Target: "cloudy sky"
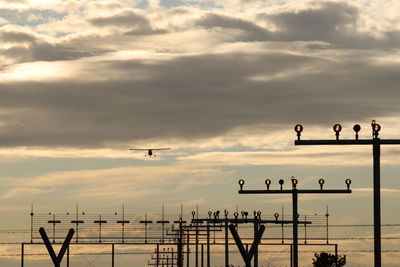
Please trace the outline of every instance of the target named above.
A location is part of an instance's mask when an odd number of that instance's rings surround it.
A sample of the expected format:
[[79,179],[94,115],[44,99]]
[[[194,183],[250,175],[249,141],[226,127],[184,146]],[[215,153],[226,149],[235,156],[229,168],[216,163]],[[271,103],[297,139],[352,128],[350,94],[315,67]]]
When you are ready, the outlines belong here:
[[[294,124],[304,124],[303,138],[334,138],[332,124],[343,124],[342,137],[353,138],[352,126],[356,123],[362,124],[361,138],[370,138],[370,121],[375,118],[382,126],[381,138],[400,138],[399,108],[400,60],[400,2],[393,0],[313,1],[261,0],[0,0],[0,199],[1,229],[28,229],[30,206],[43,213],[73,211],[76,204],[90,213],[112,212],[121,209],[122,203],[132,213],[159,212],[162,203],[170,213],[179,213],[181,203],[187,213],[197,205],[203,213],[210,209],[262,209],[267,215],[290,207],[290,198],[247,196],[237,195],[237,179],[245,178],[246,186],[261,189],[267,176],[275,182],[281,178],[298,177],[300,187],[318,188],[317,179],[324,177],[329,188],[344,188],[344,178],[352,178],[354,193],[350,196],[301,198],[301,214],[323,213],[329,205],[333,222],[339,223],[372,224],[372,160],[370,147],[294,147]],[[399,223],[400,217],[393,212],[399,199],[400,184],[397,180],[400,149],[385,146],[382,151],[382,223]],[[141,152],[131,153],[130,147],[172,147],[151,160]],[[347,254],[352,264],[369,263],[373,253]],[[383,254],[384,263],[398,265],[400,253]],[[343,250],[354,250],[360,243],[343,242]],[[0,261],[19,266],[18,258],[2,257]],[[400,244],[395,240],[383,243],[384,250]],[[372,237],[372,227],[359,235]],[[391,235],[392,228],[383,228],[383,234]],[[369,239],[365,249],[373,249]],[[349,231],[342,235],[356,234]]]

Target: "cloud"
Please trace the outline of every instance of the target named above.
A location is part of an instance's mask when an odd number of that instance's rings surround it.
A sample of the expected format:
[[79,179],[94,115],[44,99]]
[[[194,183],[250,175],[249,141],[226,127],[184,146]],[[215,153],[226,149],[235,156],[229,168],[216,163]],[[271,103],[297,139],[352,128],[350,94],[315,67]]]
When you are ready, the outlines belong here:
[[[130,198],[141,199],[152,196],[158,195],[160,196],[185,192],[193,188],[215,184],[220,184],[225,181],[219,177],[225,177],[232,174],[231,172],[210,168],[194,168],[190,165],[181,166],[177,166],[145,166],[127,167],[99,170],[55,172],[27,178],[3,178],[4,188],[4,193],[0,195],[1,199],[12,199],[19,198],[22,194],[26,197],[47,198],[56,197],[54,196],[70,199],[96,199],[98,198],[112,200]],[[136,193],[132,197],[132,192]]]
[[211,29],[220,28],[224,30],[230,29],[235,30],[240,30],[239,36],[243,36],[240,38],[235,38],[235,41],[252,41],[250,42],[267,40],[269,32],[267,29],[257,25],[253,22],[218,14],[208,13],[201,18],[195,22],[195,25],[206,28],[207,29]]
[[[42,69],[48,69],[52,72],[34,72],[29,82],[29,63],[22,69],[15,68],[1,74],[3,82],[0,86],[2,108],[6,113],[0,114],[2,125],[0,134],[3,146],[53,146],[92,147],[115,143],[127,143],[139,140],[163,138],[176,138],[191,140],[223,135],[236,127],[270,124],[268,131],[272,133],[299,122],[311,125],[331,124],[340,118],[342,122],[362,120],[370,121],[371,117],[377,118],[398,113],[397,98],[399,94],[397,88],[398,62],[378,61],[372,57],[349,58],[345,55],[310,55],[279,52],[248,53],[233,51],[231,52],[176,56],[149,54],[114,59],[112,55],[75,61],[40,64]],[[31,71],[39,69],[32,64]],[[42,76],[44,80],[34,81]]]
[[139,35],[152,34],[156,34],[165,33],[165,30],[154,30],[151,25],[149,20],[144,16],[128,10],[120,13],[109,16],[103,17],[98,17],[89,19],[89,22],[93,25],[99,27],[121,27],[130,30],[125,33],[129,35],[133,35],[137,34]]
[[270,40],[279,41],[320,41],[328,43],[337,48],[369,49],[378,48],[398,48],[400,45],[400,31],[396,29],[380,32],[379,37],[375,34],[361,31],[358,26],[361,20],[360,11],[361,7],[359,7],[342,2],[319,2],[313,7],[309,7],[296,11],[290,11],[273,14],[259,14],[258,18],[273,24],[277,29],[274,33],[270,35]]

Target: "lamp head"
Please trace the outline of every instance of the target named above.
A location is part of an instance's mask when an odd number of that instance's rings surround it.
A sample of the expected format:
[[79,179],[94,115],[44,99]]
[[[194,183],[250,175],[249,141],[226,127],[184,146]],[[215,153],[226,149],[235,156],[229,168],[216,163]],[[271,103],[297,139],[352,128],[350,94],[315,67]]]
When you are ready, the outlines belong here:
[[293,175],[291,179],[292,185],[296,186],[298,183],[298,181]]
[[346,179],[345,182],[346,185],[350,185],[352,183],[351,179]]
[[357,133],[361,130],[361,126],[359,124],[355,124],[353,127],[353,130]]
[[238,212],[235,212],[234,215],[235,218],[237,218],[239,214]]
[[295,132],[297,133],[301,133],[303,130],[303,126],[301,124],[297,124],[294,128]]
[[336,124],[333,126],[333,130],[337,133],[338,133],[342,130],[342,126],[340,124]]
[[321,185],[323,185],[325,183],[324,179],[319,179],[318,183]]
[[265,183],[268,187],[271,183],[271,180],[270,179],[266,179],[265,182]]
[[276,220],[279,218],[279,213],[275,213],[274,216]]
[[281,186],[284,184],[284,180],[282,179],[281,180],[280,178],[279,183]]
[[373,127],[373,131],[375,132],[379,132],[381,130],[381,126],[379,124],[375,124],[371,127]]
[[240,186],[243,186],[245,183],[246,182],[242,179],[241,178],[238,182]]

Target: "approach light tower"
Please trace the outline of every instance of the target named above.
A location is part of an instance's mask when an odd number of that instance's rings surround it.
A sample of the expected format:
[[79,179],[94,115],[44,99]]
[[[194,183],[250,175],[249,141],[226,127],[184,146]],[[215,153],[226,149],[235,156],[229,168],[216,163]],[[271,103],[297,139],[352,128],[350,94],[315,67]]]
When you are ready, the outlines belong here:
[[360,139],[358,134],[362,127],[358,124],[354,125],[353,129],[355,132],[355,140],[345,139],[339,139],[342,128],[341,124],[336,124],[332,127],[335,133],[336,140],[301,140],[301,134],[303,130],[303,126],[299,124],[294,127],[294,129],[297,134],[297,140],[295,140],[295,145],[372,145],[373,165],[373,198],[374,220],[374,267],[381,267],[381,210],[380,179],[380,155],[381,145],[400,145],[400,139],[379,139],[379,133],[382,127],[373,119],[371,124],[372,130],[372,139]]

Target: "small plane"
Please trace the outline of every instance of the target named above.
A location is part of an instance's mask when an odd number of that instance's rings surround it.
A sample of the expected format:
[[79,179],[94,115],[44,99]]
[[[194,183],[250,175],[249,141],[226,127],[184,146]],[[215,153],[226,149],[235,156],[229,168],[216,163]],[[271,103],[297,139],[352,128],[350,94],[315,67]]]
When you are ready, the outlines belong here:
[[142,151],[147,151],[147,154],[144,155],[147,156],[152,157],[152,156],[156,157],[156,155],[152,152],[156,150],[158,151],[161,150],[169,150],[172,148],[132,148],[129,150]]

